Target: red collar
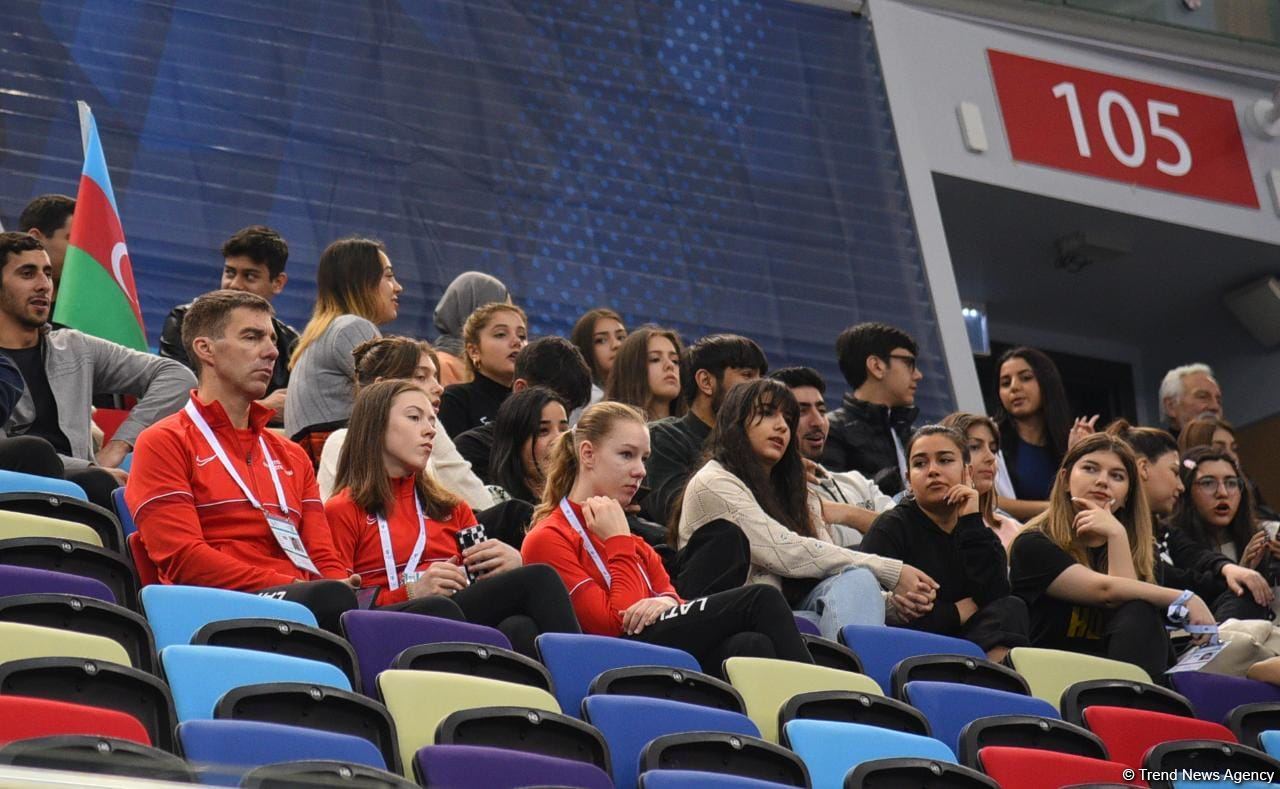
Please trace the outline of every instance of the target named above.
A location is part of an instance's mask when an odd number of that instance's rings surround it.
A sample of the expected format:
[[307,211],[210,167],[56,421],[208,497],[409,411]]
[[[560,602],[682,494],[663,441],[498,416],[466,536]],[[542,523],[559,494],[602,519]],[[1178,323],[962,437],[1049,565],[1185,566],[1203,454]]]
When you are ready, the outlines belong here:
[[[216,430],[220,428],[235,429],[220,401],[215,400],[205,403],[198,396],[196,390],[191,390],[190,395],[191,400],[211,427]],[[261,433],[274,413],[273,409],[266,408],[255,401],[251,403],[248,416],[249,428],[256,433]]]

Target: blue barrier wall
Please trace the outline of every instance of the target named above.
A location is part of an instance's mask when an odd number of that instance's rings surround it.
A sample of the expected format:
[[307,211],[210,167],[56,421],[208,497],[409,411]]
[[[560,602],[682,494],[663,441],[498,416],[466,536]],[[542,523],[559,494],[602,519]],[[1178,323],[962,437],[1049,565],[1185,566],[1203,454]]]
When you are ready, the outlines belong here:
[[827,375],[833,401],[844,388],[831,351],[839,329],[861,320],[886,320],[910,330],[922,344],[919,402],[928,417],[944,414],[953,404],[868,21],[780,0],[220,0],[216,3],[163,0],[7,0],[0,56],[0,213],[10,230],[28,198],[51,190],[74,195],[81,159],[74,100],[86,99],[97,115],[153,345],[167,310],[218,284],[220,242],[243,225],[264,221],[280,230],[291,245],[290,283],[276,304],[284,319],[301,328],[313,303],[315,260],[329,240],[355,231],[384,239],[405,290],[394,331],[433,338],[431,311],[448,280],[468,268],[488,271],[505,280],[532,317],[534,333],[566,333],[580,312],[603,303],[621,311],[630,325],[656,319],[690,338],[730,329],[758,339],[774,365],[811,364]]

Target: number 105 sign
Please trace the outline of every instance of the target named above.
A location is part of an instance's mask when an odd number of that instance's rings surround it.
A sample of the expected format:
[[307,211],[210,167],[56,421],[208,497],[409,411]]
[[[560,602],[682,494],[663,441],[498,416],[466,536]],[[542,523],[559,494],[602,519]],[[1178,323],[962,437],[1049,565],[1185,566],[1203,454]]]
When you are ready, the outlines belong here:
[[1260,207],[1231,100],[993,50],[987,51],[1013,159],[1162,190],[1255,208]]

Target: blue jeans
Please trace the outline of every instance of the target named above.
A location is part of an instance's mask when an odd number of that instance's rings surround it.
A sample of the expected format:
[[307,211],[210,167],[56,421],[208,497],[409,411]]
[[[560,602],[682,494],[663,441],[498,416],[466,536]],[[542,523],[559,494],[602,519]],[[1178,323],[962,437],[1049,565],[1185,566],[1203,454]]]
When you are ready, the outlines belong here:
[[879,582],[868,568],[850,567],[837,574],[829,576],[817,584],[801,603],[795,614],[817,624],[824,638],[837,641],[839,630],[846,625],[885,625],[885,607]]

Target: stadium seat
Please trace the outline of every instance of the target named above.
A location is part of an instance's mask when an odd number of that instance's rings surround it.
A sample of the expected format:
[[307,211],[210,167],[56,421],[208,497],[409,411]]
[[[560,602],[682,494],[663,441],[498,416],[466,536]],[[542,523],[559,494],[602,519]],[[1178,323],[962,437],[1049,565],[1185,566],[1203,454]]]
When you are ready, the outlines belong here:
[[0,622],[0,663],[41,657],[75,657],[115,663],[121,665],[132,666],[129,654],[121,644],[109,638],[14,622]]
[[[1146,754],[1143,766],[1149,773],[1157,771],[1163,775],[1178,776],[1172,780],[1160,779],[1151,781],[1152,789],[1264,789],[1275,785],[1272,780],[1237,780],[1227,776],[1228,772],[1236,775],[1249,774],[1275,777],[1280,776],[1280,761],[1263,752],[1243,745],[1212,740],[1174,740],[1155,745]],[[1191,778],[1185,771],[1219,776],[1218,780]]]
[[669,769],[731,775],[770,782],[779,785],[808,789],[810,782],[808,772],[802,760],[789,750],[756,737],[716,732],[695,732],[673,734],[656,737],[645,746],[640,756],[640,772]]
[[82,542],[38,537],[0,540],[0,564],[21,566],[73,574],[98,580],[110,589],[116,603],[132,610],[138,610],[137,582],[132,566],[121,554]]
[[811,620],[805,617],[799,616],[794,617],[798,631],[803,635],[821,636],[821,631],[819,626]]
[[554,683],[556,697],[564,713],[581,717],[582,703],[596,677],[607,670],[637,666],[657,666],[701,672],[701,666],[689,653],[680,650],[617,638],[602,636],[555,633],[548,633],[537,636],[536,645],[540,659],[550,672]]
[[852,769],[845,777],[844,789],[1002,789],[991,778],[967,767],[936,760],[916,758],[892,758],[867,761]]
[[778,743],[778,717],[783,704],[794,695],[814,691],[843,690],[881,695],[880,687],[868,676],[814,665],[764,658],[732,657],[724,662],[725,672],[731,683],[743,696],[749,716],[759,728],[764,739]]
[[191,720],[179,724],[176,733],[183,754],[191,765],[200,769],[203,783],[237,787],[246,772],[257,767],[290,761],[317,759],[336,760],[385,769],[381,754],[374,744],[362,738],[314,729],[253,721],[223,720]]
[[80,523],[26,513],[0,511],[0,540],[15,540],[25,538],[46,538],[58,540],[68,540],[100,548],[104,547],[103,539],[95,529]]
[[862,662],[864,673],[871,677],[882,688],[892,688],[892,669],[903,659],[920,655],[935,655],[952,654],[986,659],[986,653],[972,641],[903,628],[855,625],[843,627],[840,633],[840,641],[852,650]]
[[214,710],[214,719],[249,720],[318,729],[367,739],[379,748],[389,769],[401,771],[395,728],[389,713],[383,705],[361,694],[308,683],[285,682],[247,685],[229,690],[220,698]]
[[439,724],[454,711],[492,706],[516,706],[559,713],[560,709],[553,696],[546,691],[530,686],[454,674],[387,669],[377,676],[376,689],[395,722],[401,758],[407,776],[418,748],[434,744]]
[[365,765],[344,761],[324,759],[285,762],[258,767],[245,774],[240,784],[241,789],[297,789],[301,787],[343,787],[347,789],[418,789],[418,785],[390,772]]
[[1236,743],[1235,735],[1224,725],[1194,718],[1149,711],[1096,705],[1083,710],[1086,726],[1106,744],[1111,760],[1123,763],[1135,769],[1141,768],[1144,754],[1153,746],[1169,740],[1213,740]]
[[895,698],[903,698],[903,686],[909,681],[930,681],[959,683],[1026,695],[1031,693],[1025,679],[1011,669],[984,659],[959,655],[920,655],[903,659],[895,667],[892,673],[892,693]]
[[785,723],[798,719],[812,719],[864,724],[927,736],[931,736],[930,726],[922,713],[902,701],[876,694],[846,691],[817,691],[794,695],[783,704],[779,712],[778,723],[781,741],[785,744]]
[[1043,716],[1014,714],[983,717],[972,721],[961,730],[957,755],[961,763],[972,768],[978,768],[978,753],[985,747],[999,746],[1047,750],[1109,761],[1110,755],[1105,745],[1097,735],[1079,726],[1058,719]]
[[1280,730],[1280,702],[1260,702],[1238,706],[1232,710],[1226,719],[1226,724],[1232,731],[1239,743],[1254,748],[1261,748],[1259,737],[1263,731]]
[[41,698],[10,695],[0,695],[0,744],[18,740],[57,735],[75,734],[94,735],[127,740],[146,745],[152,745],[151,737],[141,722],[129,714],[115,710]]
[[476,676],[533,686],[551,692],[552,684],[550,674],[544,666],[536,661],[510,650],[485,644],[463,643],[439,643],[419,645],[407,648],[394,659],[391,668],[397,669],[454,673]]
[[228,691],[241,686],[281,682],[299,682],[351,691],[351,685],[346,676],[334,666],[309,660],[261,652],[221,647],[176,645],[160,650],[160,660],[172,692],[179,721],[212,718],[219,699]]
[[111,603],[117,602],[110,589],[100,581],[82,576],[49,570],[11,565],[0,565],[0,597],[28,594],[66,594],[97,599]]
[[10,492],[0,494],[0,512],[10,512],[21,513],[81,524],[90,527],[98,534],[102,547],[118,552],[124,551],[124,536],[119,522],[114,512],[76,497],[44,493],[28,493]]
[[1059,708],[1066,690],[1075,683],[1088,680],[1111,679],[1126,680],[1151,684],[1151,679],[1144,670],[1130,663],[1094,656],[1059,650],[1027,647],[1019,647],[1010,651],[1009,660],[1014,669],[1028,682],[1032,695],[1045,700]]
[[371,610],[354,610],[343,613],[340,620],[343,634],[355,650],[361,674],[361,686],[367,695],[376,696],[376,676],[383,670],[390,668],[396,657],[407,648],[428,643],[459,642],[487,644],[505,649],[512,649],[509,640],[499,631],[493,628],[446,619],[403,612]]
[[513,789],[530,786],[570,786],[585,789],[613,789],[614,784],[604,770],[589,763],[506,749],[457,745],[433,745],[418,750],[413,761],[415,779],[426,789],[450,789],[467,786],[483,786],[487,789]]
[[1269,755],[1273,757],[1280,757],[1280,731],[1276,730],[1269,730],[1261,732],[1258,736],[1259,746]]
[[870,760],[907,757],[928,759],[955,763],[954,755],[946,745],[936,739],[862,724],[814,720],[793,720],[786,724],[786,735],[793,751],[800,756],[807,766],[814,789],[838,789],[843,786],[846,774],[854,767]]
[[166,751],[173,751],[176,714],[168,686],[155,676],[123,665],[71,657],[29,659],[0,664],[0,694],[35,697],[116,710],[127,714],[138,720],[146,730],[152,744]]
[[1194,716],[1194,712],[1190,703],[1186,698],[1171,690],[1153,684],[1133,681],[1104,679],[1100,680],[1089,680],[1073,683],[1063,694],[1061,708],[1062,718],[1077,725],[1083,725],[1083,709],[1095,705],[1143,709],[1175,715]]
[[191,644],[239,648],[297,657],[330,664],[342,671],[357,691],[361,689],[359,672],[354,651],[346,639],[319,628],[280,619],[251,618],[225,620],[210,622],[199,629],[191,639]]
[[249,618],[264,618],[287,621],[315,627],[318,621],[310,610],[298,603],[234,591],[205,587],[157,584],[145,587],[141,592],[142,610],[151,626],[159,651],[174,645],[189,645],[197,632],[208,623],[223,620]]
[[46,493],[78,499],[87,502],[88,498],[85,492],[79,485],[65,480],[0,469],[0,492],[26,493],[35,492]]
[[786,785],[739,776],[684,770],[661,770],[640,774],[638,785],[642,789],[778,789]]
[[188,783],[195,783],[195,774],[184,760],[168,752],[130,740],[94,735],[73,734],[43,737],[12,742],[0,748],[0,765],[48,769]]
[[461,745],[504,748],[591,763],[609,773],[611,766],[607,745],[600,731],[576,718],[548,711],[536,711],[523,707],[483,707],[452,712],[442,721],[436,731],[435,743],[442,745]]
[[950,747],[954,753],[959,753],[961,731],[970,723],[979,718],[995,715],[1030,715],[1051,718],[1059,718],[1057,707],[1038,698],[984,687],[972,687],[950,682],[913,681],[904,686],[904,700],[922,713],[930,723],[932,735]]
[[1132,786],[1148,786],[1141,778],[1126,779],[1126,771],[1133,769],[1121,763],[1054,751],[1014,747],[992,746],[979,750],[978,757],[981,769],[1001,786],[1019,789],[1059,789],[1067,785],[1102,783]]
[[159,572],[158,568],[150,558],[146,551],[139,533],[135,532],[127,536],[126,543],[129,555],[133,562],[138,582],[138,587],[141,588],[160,583]]
[[1223,724],[1233,709],[1243,704],[1266,702],[1280,702],[1280,688],[1269,683],[1199,671],[1171,673],[1170,678],[1175,690],[1188,699],[1195,711],[1197,718]]
[[145,671],[156,673],[157,663],[153,637],[145,619],[141,615],[117,605],[94,598],[63,594],[25,594],[0,598],[0,622],[16,622],[83,634],[108,638],[122,645],[129,657],[128,664]]
[[816,665],[848,671],[855,673],[864,673],[862,663],[858,657],[852,650],[840,643],[814,635],[802,634],[803,639]]
[[124,497],[125,487],[118,487],[112,491],[112,498],[113,508],[121,528],[121,532],[126,539],[132,534],[136,532],[137,528]]
[[637,784],[639,759],[646,745],[659,736],[697,731],[711,731],[759,737],[759,730],[746,715],[677,702],[641,697],[619,696],[588,696],[583,703],[583,711],[588,722],[600,730],[608,743],[613,769],[613,777],[617,789],[633,789]]
[[701,705],[745,714],[745,703],[737,690],[722,680],[689,669],[652,666],[633,666],[604,671],[593,680],[590,689],[590,695],[602,694],[644,696]]

